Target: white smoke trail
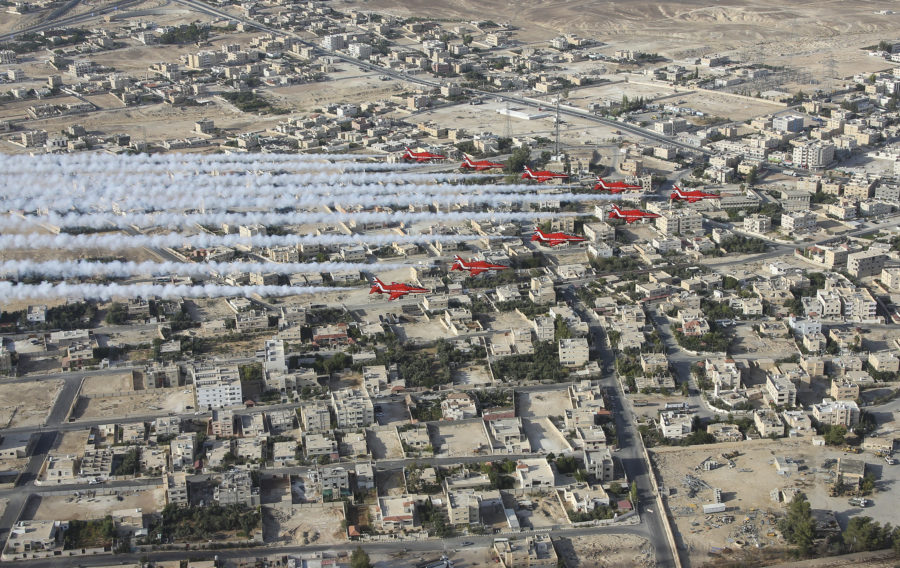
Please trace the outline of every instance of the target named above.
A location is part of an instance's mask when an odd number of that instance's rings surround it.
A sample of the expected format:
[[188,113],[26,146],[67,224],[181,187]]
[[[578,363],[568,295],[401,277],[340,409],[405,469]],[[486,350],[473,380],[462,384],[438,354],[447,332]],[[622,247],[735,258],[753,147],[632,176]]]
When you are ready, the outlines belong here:
[[416,244],[437,243],[456,243],[484,239],[516,239],[520,237],[468,235],[431,235],[423,234],[411,235],[365,234],[341,235],[337,234],[275,235],[244,237],[237,235],[217,235],[201,234],[188,236],[177,232],[157,235],[140,235],[130,236],[119,234],[38,235],[0,234],[0,250],[33,249],[79,250],[86,249],[123,250],[146,247],[153,248],[179,248],[185,246],[196,248],[208,248],[239,245],[261,247],[300,245],[386,245],[412,243]]
[[[525,219],[542,219],[578,215],[577,212],[430,212],[365,212],[331,213],[306,212],[273,213],[249,211],[251,212],[185,214],[174,213],[127,214],[119,216],[107,216],[92,214],[53,215],[30,217],[26,221],[51,224],[60,227],[116,228],[122,229],[137,226],[189,227],[196,225],[231,225],[262,224],[268,226],[296,225],[314,223],[334,224],[352,222],[361,223],[411,224],[426,221],[457,222],[470,220],[479,221],[487,220],[506,221]],[[516,199],[473,198],[462,199],[436,200],[433,203],[448,204],[482,204],[503,205],[520,201]],[[0,229],[23,225],[25,220],[15,217],[0,217]],[[545,203],[551,199],[525,199],[523,203]]]
[[30,276],[41,275],[51,278],[129,277],[137,275],[159,275],[201,278],[213,275],[257,272],[264,273],[292,274],[297,273],[325,273],[339,271],[361,271],[402,269],[415,265],[402,263],[379,263],[317,262],[295,263],[258,262],[205,262],[201,263],[116,261],[110,262],[70,261],[41,261],[22,260],[0,262],[0,274],[10,278],[19,279]]
[[108,301],[117,298],[159,298],[163,299],[176,298],[279,296],[286,296],[316,294],[354,290],[347,287],[308,287],[267,285],[255,286],[197,285],[151,284],[75,284],[63,282],[55,284],[46,282],[34,285],[0,282],[0,294],[5,298],[16,300],[28,300],[70,297]]

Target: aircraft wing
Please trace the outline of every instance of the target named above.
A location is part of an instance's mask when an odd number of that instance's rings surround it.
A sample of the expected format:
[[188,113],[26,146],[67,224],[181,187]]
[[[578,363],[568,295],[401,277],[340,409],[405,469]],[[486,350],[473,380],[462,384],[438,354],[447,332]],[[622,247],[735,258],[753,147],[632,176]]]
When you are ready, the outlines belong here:
[[395,292],[391,292],[389,297],[389,301],[394,300],[401,298],[406,295],[407,295],[408,292],[402,291],[393,291]]
[[477,268],[472,268],[470,271],[471,276],[476,276],[486,271],[485,269]]

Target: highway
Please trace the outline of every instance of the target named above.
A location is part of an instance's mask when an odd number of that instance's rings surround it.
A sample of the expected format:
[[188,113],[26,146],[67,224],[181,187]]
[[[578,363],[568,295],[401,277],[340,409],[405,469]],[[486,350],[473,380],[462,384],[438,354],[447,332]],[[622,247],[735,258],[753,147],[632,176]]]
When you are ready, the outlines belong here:
[[95,12],[89,12],[67,17],[62,17],[77,6],[80,0],[70,0],[69,2],[52,13],[42,22],[11,32],[0,34],[0,42],[8,41],[20,35],[39,32],[57,28],[71,27],[91,21],[100,17],[106,13],[112,12],[141,3],[141,0],[119,0]]

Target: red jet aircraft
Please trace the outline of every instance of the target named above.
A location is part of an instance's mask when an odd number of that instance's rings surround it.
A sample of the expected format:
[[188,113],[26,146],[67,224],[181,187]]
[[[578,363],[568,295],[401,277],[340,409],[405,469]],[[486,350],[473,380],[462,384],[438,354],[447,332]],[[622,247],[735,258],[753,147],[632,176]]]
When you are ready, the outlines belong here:
[[606,182],[600,177],[597,178],[597,183],[594,187],[594,190],[603,191],[608,191],[613,194],[621,193],[627,191],[642,191],[644,186],[628,184],[622,181]]
[[685,191],[675,185],[670,196],[670,200],[681,201],[685,201],[692,203],[706,199],[720,199],[722,195],[709,193],[698,190]]
[[410,160],[418,162],[426,162],[434,160],[441,160],[446,159],[446,156],[441,155],[428,152],[413,152],[410,148],[406,147],[404,153],[401,157],[401,159]]
[[507,266],[489,263],[485,261],[471,260],[467,262],[457,255],[450,271],[469,271],[471,276],[476,276],[482,272],[491,271],[500,271],[510,268]]
[[533,171],[526,165],[524,168],[524,172],[521,177],[524,179],[530,179],[540,183],[556,178],[565,179],[570,177],[566,174],[549,171]]
[[608,215],[609,219],[624,219],[629,224],[641,219],[648,219],[659,218],[661,215],[637,209],[624,210],[620,209],[614,204]]
[[531,240],[532,241],[537,241],[541,244],[551,247],[570,242],[581,242],[586,240],[586,238],[568,234],[563,232],[545,233],[539,228],[536,228]]
[[467,155],[464,155],[464,160],[460,166],[460,168],[478,171],[483,171],[498,168],[505,168],[505,164],[501,163],[496,163],[485,160],[473,162]]
[[373,284],[369,294],[376,293],[382,294],[389,293],[389,301],[397,299],[410,294],[418,294],[431,292],[424,288],[418,287],[403,283],[392,282],[388,285],[384,284],[380,279],[374,278]]

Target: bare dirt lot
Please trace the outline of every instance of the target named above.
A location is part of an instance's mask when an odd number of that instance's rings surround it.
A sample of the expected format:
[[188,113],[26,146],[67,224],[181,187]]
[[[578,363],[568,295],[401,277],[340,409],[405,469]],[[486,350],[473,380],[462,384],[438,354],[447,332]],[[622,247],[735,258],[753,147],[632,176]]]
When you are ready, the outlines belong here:
[[555,541],[558,556],[564,560],[568,568],[597,568],[635,566],[653,566],[652,549],[647,539],[633,535],[613,535],[599,534],[592,536],[583,536],[564,538]]
[[403,453],[396,429],[392,427],[383,429],[381,428],[366,430],[368,446],[374,459],[399,459],[403,458]]
[[479,420],[467,422],[442,422],[429,424],[429,430],[436,454],[450,457],[474,455],[480,452],[490,453],[491,444],[485,433],[483,424]]
[[165,489],[159,488],[139,492],[129,491],[124,491],[118,495],[123,499],[118,499],[117,495],[96,495],[91,491],[84,491],[79,497],[59,495],[40,497],[40,503],[33,516],[33,520],[82,520],[102,518],[113,511],[141,509],[143,513],[151,513],[161,510],[165,503]]
[[193,396],[189,393],[184,393],[182,388],[172,388],[170,389],[159,389],[121,396],[115,396],[91,398],[80,397],[72,415],[78,419],[85,420],[105,417],[116,418],[148,414],[158,411],[181,413],[185,411],[187,406],[193,404]]
[[522,419],[523,429],[528,439],[533,452],[544,454],[552,452],[557,453],[568,451],[572,449],[560,432],[553,425],[548,418],[540,418],[538,419]]
[[346,541],[346,534],[340,523],[344,520],[343,506],[340,502],[333,506],[319,507],[308,507],[294,506],[289,509],[281,507],[264,507],[264,518],[265,532],[277,535],[277,542],[300,545],[315,544],[334,544]]
[[454,385],[477,386],[483,386],[490,385],[492,381],[487,367],[483,365],[468,364],[453,371],[452,381]]
[[[864,454],[853,456],[832,448],[812,446],[809,438],[762,440],[681,448],[652,448],[650,453],[664,493],[668,492],[668,506],[675,520],[673,530],[690,552],[692,563],[698,564],[711,560],[709,553],[712,547],[728,547],[735,551],[743,545],[754,545],[757,539],[762,549],[783,546],[783,542],[775,525],[777,513],[783,513],[783,504],[775,502],[770,495],[772,491],[792,488],[805,492],[814,510],[834,510],[840,522],[845,523],[848,515],[863,511],[849,507],[845,498],[828,498],[828,487],[833,481],[833,468],[823,468],[826,459],[848,458],[865,460],[878,478],[884,478],[884,484],[893,483],[872,456]],[[720,489],[727,512],[708,516],[702,513],[702,505],[714,502],[714,488]],[[774,462],[776,456],[790,458],[800,465],[800,472],[786,475],[778,475]],[[894,520],[895,515],[887,507],[873,515],[873,507],[864,512],[882,522]],[[699,463],[711,456],[726,465],[710,471],[698,470]],[[720,453],[738,450],[742,454],[734,459],[735,467],[730,469]],[[690,496],[691,489],[684,481],[689,474],[707,485],[698,484],[695,496]],[[879,501],[877,489],[872,499]]]
[[40,425],[46,418],[63,384],[64,380],[54,380],[28,383],[0,384],[0,428]]
[[551,492],[535,494],[528,497],[534,504],[533,510],[523,509],[517,510],[517,514],[520,520],[520,524],[524,528],[538,529],[544,527],[550,527],[556,525],[565,525],[570,522],[556,495]]
[[63,432],[59,434],[55,442],[54,446],[49,453],[55,455],[61,456],[66,455],[82,455],[90,434],[89,430],[81,430],[79,431],[73,431]]
[[113,375],[93,376],[87,376],[82,384],[80,394],[84,396],[107,394],[115,394],[129,392],[133,390],[132,374],[131,371]]
[[547,390],[545,391],[522,392],[516,393],[517,399],[517,405],[519,417],[527,418],[554,416],[563,416],[567,410],[572,408],[570,399],[566,390]]

